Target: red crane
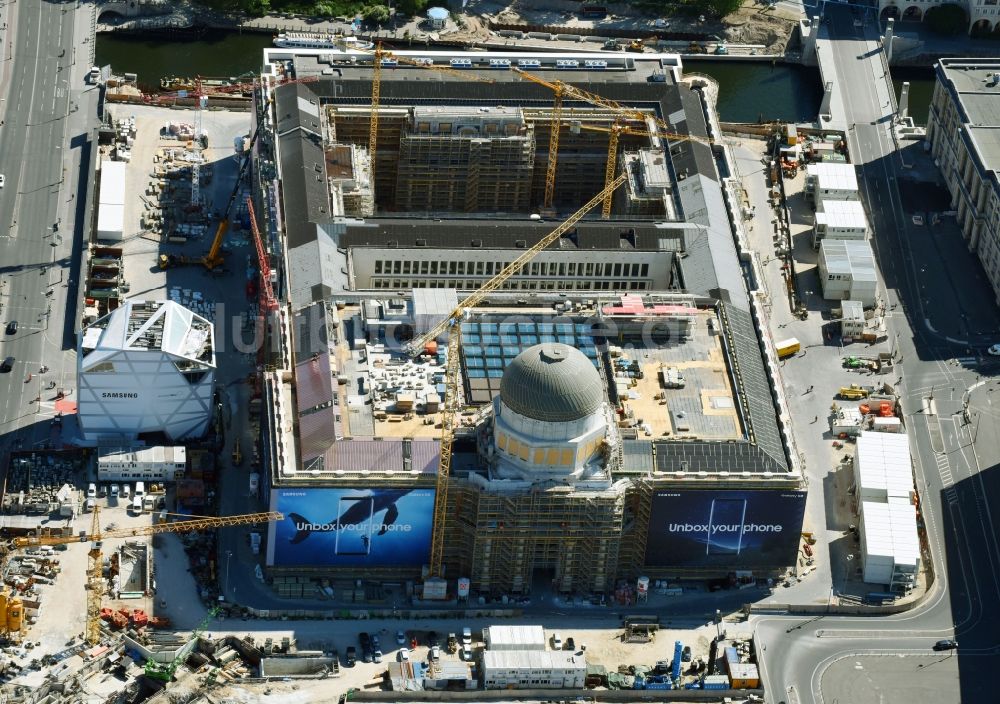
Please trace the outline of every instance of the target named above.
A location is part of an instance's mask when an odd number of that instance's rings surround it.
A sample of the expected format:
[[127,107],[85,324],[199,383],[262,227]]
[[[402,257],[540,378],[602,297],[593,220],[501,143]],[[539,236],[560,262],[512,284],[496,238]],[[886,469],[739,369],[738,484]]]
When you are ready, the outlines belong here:
[[269,257],[265,249],[258,227],[253,206],[252,198],[248,196],[246,200],[250,222],[258,257],[261,278],[260,301],[262,315],[278,310],[279,306],[273,290]]

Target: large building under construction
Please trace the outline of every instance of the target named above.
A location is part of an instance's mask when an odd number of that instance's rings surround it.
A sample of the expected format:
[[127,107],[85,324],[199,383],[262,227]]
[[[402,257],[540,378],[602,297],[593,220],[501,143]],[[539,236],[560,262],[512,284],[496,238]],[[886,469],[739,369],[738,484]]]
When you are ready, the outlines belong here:
[[[769,343],[761,338],[754,283],[743,265],[739,229],[713,109],[697,86],[683,80],[679,59],[673,55],[546,54],[402,52],[382,65],[377,120],[372,120],[373,58],[348,52],[267,50],[257,185],[284,311],[263,383],[265,494],[286,519],[271,526],[266,552],[269,573],[419,581],[430,563],[435,534],[443,539],[440,581],[427,580],[424,597],[524,594],[541,585],[567,593],[608,593],[622,578],[770,575],[795,562],[806,496],[788,436]],[[445,493],[437,480],[444,405],[448,401],[446,332],[409,355],[402,344],[439,328],[466,295],[480,288],[623,173],[605,220],[598,206],[466,313],[460,327],[459,420]],[[566,85],[607,100],[586,102],[562,96]]]

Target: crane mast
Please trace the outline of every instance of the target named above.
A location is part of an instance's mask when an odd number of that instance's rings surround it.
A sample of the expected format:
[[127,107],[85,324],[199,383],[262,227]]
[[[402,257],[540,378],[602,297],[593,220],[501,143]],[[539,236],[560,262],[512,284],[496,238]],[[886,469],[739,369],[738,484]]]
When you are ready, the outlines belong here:
[[510,278],[517,273],[539,253],[555,242],[589,212],[602,203],[607,196],[625,182],[627,174],[622,174],[584,205],[460,303],[451,314],[409,345],[408,350],[412,355],[419,355],[427,343],[447,331],[447,356],[445,372],[445,396],[442,414],[439,461],[436,483],[435,505],[429,571],[431,577],[442,577],[448,490],[454,438],[455,418],[460,407],[460,367],[459,356],[461,341],[461,323],[467,310],[479,304],[492,292],[498,289]]

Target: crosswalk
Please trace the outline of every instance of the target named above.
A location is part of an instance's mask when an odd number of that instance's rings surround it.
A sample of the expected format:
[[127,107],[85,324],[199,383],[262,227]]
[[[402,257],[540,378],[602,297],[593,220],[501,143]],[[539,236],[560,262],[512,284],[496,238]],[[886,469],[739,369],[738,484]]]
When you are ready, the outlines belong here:
[[945,456],[939,454],[935,454],[935,461],[937,465],[938,472],[942,480],[942,485],[945,490],[953,487],[954,483],[954,479],[952,473],[950,464]]
[[944,497],[947,503],[952,504],[957,504],[959,503],[957,490],[952,486],[948,486],[944,491]]

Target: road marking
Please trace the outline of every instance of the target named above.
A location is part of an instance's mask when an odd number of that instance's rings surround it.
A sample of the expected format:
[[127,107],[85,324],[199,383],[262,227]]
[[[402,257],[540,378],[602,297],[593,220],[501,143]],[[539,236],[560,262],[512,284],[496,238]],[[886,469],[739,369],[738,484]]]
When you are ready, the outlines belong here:
[[937,465],[938,471],[941,478],[943,487],[947,489],[954,485],[954,481],[949,461],[943,454],[935,454],[935,461]]

